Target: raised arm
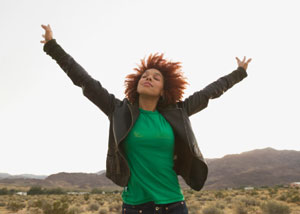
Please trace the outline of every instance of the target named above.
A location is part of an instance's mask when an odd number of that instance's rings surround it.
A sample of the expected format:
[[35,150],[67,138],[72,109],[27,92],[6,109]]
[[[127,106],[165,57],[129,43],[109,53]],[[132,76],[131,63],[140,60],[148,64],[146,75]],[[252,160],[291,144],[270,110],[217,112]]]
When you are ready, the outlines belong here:
[[82,88],[84,96],[85,96],[96,105],[110,118],[112,112],[113,112],[115,105],[121,100],[116,99],[114,95],[109,93],[105,88],[103,88],[99,81],[94,79],[67,53],[63,49],[53,38],[53,34],[50,25],[42,25],[42,27],[45,31],[44,38],[45,39],[40,42],[44,44],[43,50],[54,59],[57,63],[68,76],[72,80],[73,84],[77,86]]
[[213,99],[219,97],[230,88],[234,85],[239,82],[246,77],[247,77],[247,73],[246,71],[248,64],[249,62],[250,64],[251,59],[250,59],[246,61],[246,56],[242,61],[236,57],[238,65],[238,68],[229,74],[224,76],[220,78],[216,81],[210,84],[203,89],[194,93],[194,94],[185,99],[184,101],[179,104],[187,111],[188,116],[190,116],[198,112],[207,107],[209,100],[209,99]]

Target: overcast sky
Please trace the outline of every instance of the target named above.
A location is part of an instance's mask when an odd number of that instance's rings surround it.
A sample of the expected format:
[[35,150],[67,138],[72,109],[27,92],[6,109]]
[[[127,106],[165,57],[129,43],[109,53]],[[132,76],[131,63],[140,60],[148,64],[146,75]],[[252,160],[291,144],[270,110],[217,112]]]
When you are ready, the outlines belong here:
[[210,100],[208,107],[190,118],[200,148],[205,158],[220,158],[227,154],[234,154],[256,149],[270,147],[281,150],[300,150],[299,123],[299,93],[300,89],[299,78],[300,37],[299,24],[300,17],[298,1],[248,1],[234,0],[220,1],[130,0],[88,0],[84,1],[58,0],[47,1],[33,0],[22,1],[12,0],[1,0],[0,7],[0,171],[12,174],[30,173],[46,175],[61,172],[95,172],[105,169],[106,154],[108,146],[108,132],[109,122],[106,116],[82,94],[81,88],[75,86],[54,60],[43,51],[41,24],[50,24],[57,42],[81,65],[110,92],[120,99],[124,99],[124,79],[144,57],[156,52],[165,53],[166,59],[182,62],[183,71],[190,84],[185,92],[184,98],[237,68],[235,57],[247,56],[253,59],[248,68],[248,77],[231,88],[219,98]]

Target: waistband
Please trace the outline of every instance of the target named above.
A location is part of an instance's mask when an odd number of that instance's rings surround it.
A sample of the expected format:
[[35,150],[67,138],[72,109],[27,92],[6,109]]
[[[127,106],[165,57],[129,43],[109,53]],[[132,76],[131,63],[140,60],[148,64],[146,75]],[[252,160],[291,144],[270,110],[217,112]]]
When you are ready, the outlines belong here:
[[123,207],[131,208],[136,209],[148,208],[155,207],[166,207],[170,208],[174,206],[177,206],[179,204],[185,204],[185,200],[182,201],[174,202],[166,204],[156,204],[152,201],[148,202],[142,204],[134,205],[127,204],[123,202]]

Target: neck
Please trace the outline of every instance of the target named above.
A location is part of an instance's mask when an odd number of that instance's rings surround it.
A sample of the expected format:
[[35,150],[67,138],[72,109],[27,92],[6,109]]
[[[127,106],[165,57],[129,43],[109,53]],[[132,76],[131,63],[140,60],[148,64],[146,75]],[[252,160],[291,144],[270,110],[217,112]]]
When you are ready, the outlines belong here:
[[142,108],[144,110],[151,111],[155,111],[156,109],[156,108],[159,98],[155,97],[146,97],[142,95],[140,95],[139,98],[139,108]]

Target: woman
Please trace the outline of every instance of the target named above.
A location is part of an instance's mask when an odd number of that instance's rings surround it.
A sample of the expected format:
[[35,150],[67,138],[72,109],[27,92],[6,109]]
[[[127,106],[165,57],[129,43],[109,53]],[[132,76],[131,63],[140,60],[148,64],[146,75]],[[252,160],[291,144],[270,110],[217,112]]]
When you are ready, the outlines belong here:
[[70,78],[75,85],[81,87],[85,96],[96,105],[107,115],[110,122],[109,135],[109,140],[106,163],[106,176],[118,185],[124,187],[122,195],[123,202],[122,213],[189,213],[176,175],[181,175],[187,184],[193,189],[199,191],[203,186],[207,177],[208,169],[200,150],[190,124],[189,117],[203,109],[208,105],[209,99],[217,98],[227,90],[247,76],[246,69],[251,59],[246,61],[245,56],[242,61],[237,58],[238,68],[231,73],[220,78],[216,81],[182,101],[183,91],[187,83],[182,75],[180,63],[168,61],[158,54],[150,55],[147,61],[141,59],[141,65],[135,69],[136,73],[128,75],[125,81],[126,88],[125,92],[126,98],[120,100],[103,88],[99,81],[94,79],[68,54],[58,45],[53,37],[50,25],[41,25],[45,31],[44,38],[40,43],[44,43],[44,51],[53,58]]

